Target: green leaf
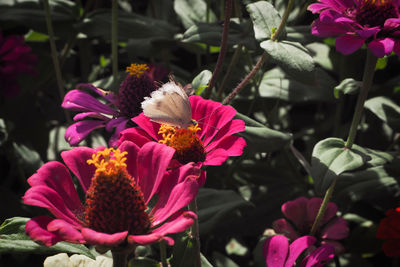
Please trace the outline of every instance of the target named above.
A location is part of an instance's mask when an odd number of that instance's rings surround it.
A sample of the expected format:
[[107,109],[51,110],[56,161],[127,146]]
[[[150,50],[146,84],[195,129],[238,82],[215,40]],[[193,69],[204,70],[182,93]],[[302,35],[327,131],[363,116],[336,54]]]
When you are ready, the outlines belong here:
[[50,247],[43,246],[36,243],[29,238],[25,233],[25,225],[29,218],[17,217],[6,219],[0,227],[0,254],[5,253],[28,253],[49,254],[53,254],[61,252],[71,253],[76,254],[81,254],[93,259],[95,259],[95,257],[86,246],[78,244],[74,244],[65,242],[60,242]]
[[201,188],[197,197],[198,209],[198,213],[200,232],[201,235],[207,235],[214,228],[227,221],[236,217],[236,212],[244,209],[248,209],[253,206],[251,203],[246,201],[239,195],[235,192],[230,190],[220,190],[204,188]]
[[[197,23],[186,30],[180,38],[182,42],[189,43],[195,43],[199,42],[205,44],[213,46],[220,46],[222,36],[223,26],[218,23]],[[229,48],[235,46],[233,45],[241,44],[252,50],[256,49],[257,45],[255,41],[251,31],[248,30],[250,25],[245,22],[239,24],[239,21],[233,19],[230,21],[230,25],[227,44]]]
[[212,72],[208,70],[204,70],[198,74],[193,80],[192,83],[192,87],[196,95],[200,95],[202,92],[207,86],[212,76]]
[[376,68],[374,69],[378,70],[382,70],[386,68],[388,60],[388,57],[386,56],[382,58],[378,58],[377,65],[376,63]]
[[210,8],[208,15],[208,21],[207,20],[207,3],[203,0],[174,0],[174,9],[181,21],[185,28],[187,29],[196,23],[200,22],[214,22],[217,20],[216,16]]
[[347,78],[343,80],[342,80],[340,84],[334,88],[334,95],[336,99],[339,99],[340,95],[343,94],[356,94],[359,90],[361,86],[361,82],[359,81],[357,81],[351,78]]
[[310,52],[315,63],[319,64],[323,68],[328,70],[333,71],[333,64],[331,59],[329,55],[331,50],[331,47],[325,44],[317,42],[313,42],[315,43],[308,44],[306,47]]
[[[159,20],[134,13],[128,13],[120,11],[118,17],[118,41],[127,41],[130,39],[137,39],[154,38],[158,40],[168,40],[172,41],[176,32],[179,30],[174,26],[165,21]],[[111,11],[108,9],[97,9],[87,15],[83,22],[78,24],[77,27],[81,32],[85,34],[90,38],[100,37],[106,40],[111,40]]]
[[48,40],[49,38],[50,37],[46,34],[41,33],[31,30],[24,36],[26,42],[43,42]]
[[317,143],[314,148],[312,153],[311,170],[317,192],[320,193],[324,193],[331,184],[334,179],[343,173],[371,166],[378,166],[383,165],[393,160],[393,156],[391,154],[370,149],[361,147],[357,145],[353,145],[351,149],[346,148],[344,140],[337,138],[327,138]]
[[[248,12],[253,23],[253,27],[255,35],[255,37],[258,41],[262,41],[270,38],[273,31],[275,31],[279,26],[281,22],[281,17],[278,12],[273,5],[266,1],[259,1],[254,3],[246,5],[246,7]],[[282,37],[286,34],[284,30],[281,34]]]
[[240,119],[244,121],[247,127],[248,126],[261,127],[266,127],[261,123],[259,123],[259,122],[252,119],[247,116],[244,115],[238,112],[237,112],[235,116],[235,119]]
[[247,143],[247,149],[252,152],[271,152],[276,151],[281,149],[290,143],[293,137],[289,134],[284,133],[265,127],[260,127],[246,126],[245,131],[236,134],[245,138]]
[[277,65],[281,67],[284,71],[291,75],[296,79],[305,83],[314,84],[315,82],[315,67],[314,62],[308,50],[303,46],[299,43],[295,42],[285,41],[278,42],[276,41],[269,40],[261,42],[260,46],[264,49]]
[[228,257],[220,253],[216,252],[213,253],[213,257],[215,260],[215,267],[239,267],[239,265],[238,265]]
[[296,80],[284,73],[280,68],[276,68],[264,73],[258,90],[261,97],[281,99],[286,101],[295,102],[320,101],[334,101],[332,92],[335,82],[332,77],[320,68],[316,68],[316,85],[307,85]]
[[369,110],[384,122],[388,124],[391,128],[397,132],[400,131],[400,107],[394,102],[388,98],[381,96],[375,97],[370,99],[365,102],[365,108]]

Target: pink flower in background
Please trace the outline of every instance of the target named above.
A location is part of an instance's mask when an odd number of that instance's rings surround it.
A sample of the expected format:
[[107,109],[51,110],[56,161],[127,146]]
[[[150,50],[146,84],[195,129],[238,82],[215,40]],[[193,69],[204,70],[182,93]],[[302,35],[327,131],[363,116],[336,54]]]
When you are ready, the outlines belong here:
[[320,15],[312,24],[312,34],[322,37],[337,37],[336,42],[336,49],[345,55],[350,54],[361,48],[365,42],[373,54],[378,57],[382,57],[389,54],[393,51],[400,56],[400,29],[399,0],[320,0],[316,3],[312,4],[307,8],[311,11]]
[[[285,236],[279,235],[275,235],[264,242],[263,253],[267,267],[291,267],[296,265],[296,261],[301,254],[316,243],[315,237],[307,236],[300,237],[293,241],[289,246],[289,240]],[[334,257],[334,248],[329,245],[322,245],[322,246],[309,252],[307,250],[306,255],[302,261],[300,266],[304,266],[308,267],[315,266],[323,266]]]
[[[314,198],[308,199],[303,196],[292,201],[288,201],[282,205],[281,209],[286,218],[279,219],[273,222],[273,228],[275,232],[283,234],[291,240],[294,240],[301,236],[309,234],[322,202],[322,198]],[[320,226],[316,233],[316,236],[322,244],[330,244],[335,248],[336,254],[341,253],[344,251],[343,245],[337,241],[345,238],[349,235],[349,229],[345,220],[337,216],[336,215],[338,209],[335,203],[330,202],[326,210],[324,217],[322,218]]]
[[[147,144],[140,148],[130,142],[124,142],[116,149],[78,147],[61,154],[66,166],[56,161],[46,163],[33,175],[27,180],[31,187],[23,197],[25,204],[47,208],[55,217],[44,216],[36,217],[27,222],[25,229],[31,239],[47,246],[51,246],[60,241],[64,241],[114,247],[126,242],[131,245],[139,244],[144,245],[165,240],[171,245],[175,242],[167,235],[183,231],[192,225],[197,216],[193,212],[183,210],[196,196],[198,189],[198,180],[199,170],[188,164],[180,168],[166,172],[174,153],[173,149],[161,144],[153,142]],[[83,204],[80,199],[76,190],[69,169],[76,176],[86,196]],[[147,205],[151,199],[157,199],[150,209]]]
[[[75,123],[69,126],[65,134],[65,138],[69,144],[74,146],[79,144],[92,131],[99,128],[104,128],[109,132],[115,130],[109,141],[109,146],[116,146],[117,144],[119,133],[126,128],[130,119],[136,116],[142,111],[140,105],[145,96],[149,96],[151,92],[157,89],[154,78],[163,78],[157,74],[162,75],[166,73],[162,67],[152,67],[150,68],[143,64],[133,64],[126,69],[129,73],[121,85],[119,91],[118,96],[111,92],[104,91],[90,84],[82,84],[78,85],[78,89],[71,90],[65,96],[61,107],[69,110],[81,112],[77,114],[74,118]],[[85,88],[90,92],[95,94],[100,100],[81,89]]]
[[[246,144],[245,139],[232,135],[245,130],[245,123],[241,120],[232,120],[237,112],[230,106],[224,106],[220,103],[209,100],[206,100],[199,96],[191,96],[189,99],[191,106],[193,120],[197,121],[197,125],[186,127],[188,128],[178,128],[168,125],[161,125],[152,121],[142,113],[138,116],[132,119],[139,127],[131,128],[125,130],[121,133],[119,142],[131,141],[140,146],[152,141],[157,141],[172,147],[176,150],[174,158],[180,164],[185,164],[189,162],[201,163],[199,165],[220,165],[224,162],[231,156],[240,156]],[[205,175],[200,179],[204,182]]]
[[391,209],[386,212],[386,217],[380,221],[379,227],[377,231],[377,238],[385,241],[382,248],[386,256],[391,257],[400,257],[400,207],[395,209]]
[[37,56],[31,53],[31,48],[24,43],[24,37],[21,35],[13,35],[5,37],[3,36],[0,30],[0,87],[4,96],[9,97],[15,96],[19,93],[20,89],[18,84],[17,79],[20,74],[24,74],[37,75],[37,71],[34,67],[37,62]]

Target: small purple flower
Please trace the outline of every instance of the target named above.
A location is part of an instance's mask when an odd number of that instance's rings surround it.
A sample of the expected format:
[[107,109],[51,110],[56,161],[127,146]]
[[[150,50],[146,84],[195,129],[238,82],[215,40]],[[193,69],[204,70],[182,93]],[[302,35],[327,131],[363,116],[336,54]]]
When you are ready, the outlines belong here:
[[26,74],[37,75],[37,72],[34,68],[37,62],[37,56],[31,53],[31,47],[27,46],[24,42],[24,37],[19,35],[12,35],[5,37],[3,36],[0,30],[0,87],[4,96],[9,97],[15,96],[19,93],[20,89],[17,81],[17,77],[21,74]]
[[[62,105],[63,108],[80,112],[73,119],[77,122],[68,127],[65,136],[68,143],[73,146],[77,145],[92,131],[98,128],[104,128],[109,132],[115,130],[109,141],[109,146],[116,146],[120,132],[125,129],[127,124],[131,119],[142,112],[141,104],[145,96],[149,96],[151,92],[158,88],[153,78],[159,78],[154,75],[154,69],[160,67],[153,67],[149,70],[149,66],[142,64],[133,64],[126,69],[129,73],[121,85],[118,96],[111,92],[107,92],[90,84],[82,84],[78,85],[78,89],[71,90],[65,96]],[[84,88],[98,96],[100,100],[88,93],[82,90]]]
[[[295,240],[301,236],[308,235],[314,222],[323,200],[320,198],[314,198],[308,199],[303,196],[292,201],[288,201],[282,205],[281,209],[286,218],[279,219],[273,222],[273,228],[276,233],[284,234],[286,236],[291,240]],[[335,249],[335,253],[338,254],[342,253],[344,249],[343,245],[337,241],[346,238],[349,233],[349,229],[345,220],[337,216],[336,215],[338,209],[335,203],[330,202],[322,219],[319,229],[317,229],[316,236],[321,243],[322,244],[327,244],[332,245]]]
[[319,18],[314,21],[312,25],[312,34],[322,37],[334,37],[338,36],[336,40],[336,49],[340,52],[346,55],[350,54],[361,48],[365,42],[373,54],[377,57],[382,57],[389,54],[393,51],[400,56],[400,27],[399,0],[318,0],[318,2],[310,5],[308,8],[311,12],[320,14]]
[[[267,267],[290,267],[294,266],[298,258],[307,248],[311,248],[316,242],[316,238],[311,236],[304,236],[294,240],[289,246],[289,240],[285,236],[279,235],[275,235],[264,242],[263,253]],[[309,250],[306,251],[306,255],[302,261],[300,266],[310,267],[313,266],[323,266],[334,257],[334,248],[329,245],[322,245],[322,246],[309,252]]]

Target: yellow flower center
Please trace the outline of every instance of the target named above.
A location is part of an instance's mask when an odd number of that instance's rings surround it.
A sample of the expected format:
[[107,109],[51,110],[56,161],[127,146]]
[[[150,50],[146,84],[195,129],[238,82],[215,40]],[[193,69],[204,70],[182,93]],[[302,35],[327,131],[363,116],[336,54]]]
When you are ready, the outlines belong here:
[[126,72],[130,75],[136,76],[138,78],[144,74],[142,73],[146,73],[144,72],[150,68],[145,64],[132,64],[126,68]]
[[197,136],[197,132],[201,130],[198,124],[189,126],[186,128],[179,128],[172,126],[164,124],[160,126],[158,133],[164,137],[158,142],[170,146],[176,150],[174,157],[176,159],[181,163],[185,164],[189,162],[196,162],[205,160],[205,152],[203,144],[199,137]]
[[128,153],[126,151],[122,152],[118,149],[111,148],[107,148],[92,155],[92,159],[86,160],[89,165],[93,164],[96,168],[96,175],[102,174],[109,176],[116,175],[120,169],[126,168],[126,159],[125,155]]

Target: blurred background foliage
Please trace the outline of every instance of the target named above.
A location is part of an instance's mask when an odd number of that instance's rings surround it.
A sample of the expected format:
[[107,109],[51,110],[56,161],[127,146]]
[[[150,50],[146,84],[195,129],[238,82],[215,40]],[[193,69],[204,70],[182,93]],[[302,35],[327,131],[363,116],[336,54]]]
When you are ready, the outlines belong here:
[[[239,111],[237,117],[246,121],[246,131],[240,134],[248,141],[244,154],[240,157],[231,159],[222,166],[208,168],[207,183],[198,196],[201,250],[212,266],[264,266],[260,246],[264,230],[271,227],[271,222],[283,216],[280,209],[282,204],[299,196],[322,196],[326,188],[315,181],[312,176],[320,171],[314,162],[310,167],[314,147],[319,141],[329,137],[346,138],[352,117],[363,69],[366,50],[361,50],[349,56],[344,56],[335,51],[333,38],[323,40],[311,35],[310,25],[314,17],[306,8],[313,1],[297,0],[294,5],[287,24],[283,40],[302,43],[316,66],[311,73],[299,73],[272,57],[231,104]],[[22,75],[17,79],[22,91],[14,98],[0,98],[0,221],[17,216],[28,217],[43,214],[43,210],[23,205],[21,197],[29,186],[26,181],[45,161],[60,160],[60,151],[71,149],[64,139],[65,128],[70,124],[60,106],[62,100],[58,92],[49,44],[42,0],[1,0],[0,5],[0,26],[3,36],[22,35],[38,59],[36,76]],[[392,55],[379,60],[374,85],[369,97],[356,142],[361,147],[382,151],[392,157],[383,164],[374,164],[349,170],[339,175],[339,181],[332,200],[338,204],[340,212],[349,222],[351,234],[345,241],[346,252],[339,259],[342,266],[389,266],[394,263],[381,252],[379,242],[375,237],[377,225],[387,209],[397,207],[399,202],[399,168],[398,160],[400,117],[400,85],[399,62],[397,56]],[[160,65],[167,69],[183,84],[193,83],[199,94],[209,80],[219,54],[224,14],[224,1],[194,0],[119,0],[118,39],[119,79],[124,80],[126,66],[135,63]],[[111,0],[51,0],[50,6],[65,91],[74,89],[76,84],[88,82],[106,90],[119,91],[113,84],[111,65]],[[247,5],[257,1],[234,0],[228,40],[228,51],[212,99],[220,100],[228,94],[253,67],[266,48],[259,44],[267,39],[256,32]],[[94,252],[78,247],[44,249],[20,235],[21,245],[11,246],[12,241],[0,242],[0,266],[40,266],[46,256],[59,251],[78,252],[87,255]],[[109,133],[97,131],[82,145],[93,146],[106,145]],[[271,5],[282,15],[288,2],[284,0],[270,0]],[[142,256],[157,258],[156,251],[146,250]],[[11,233],[3,226],[0,230],[3,241]],[[25,221],[21,219],[14,229],[22,229]],[[183,264],[172,261],[174,267]]]

